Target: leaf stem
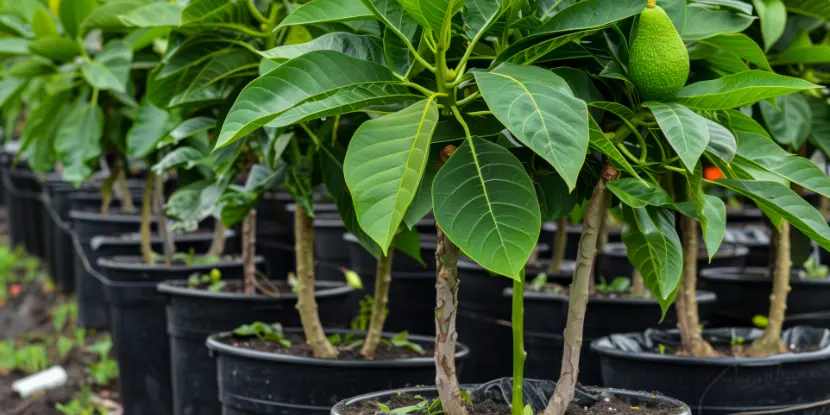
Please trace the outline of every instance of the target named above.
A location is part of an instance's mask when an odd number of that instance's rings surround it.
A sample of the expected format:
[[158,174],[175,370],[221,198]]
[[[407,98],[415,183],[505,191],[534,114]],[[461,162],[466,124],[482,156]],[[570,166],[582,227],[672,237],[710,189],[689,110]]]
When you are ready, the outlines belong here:
[[512,401],[511,409],[512,415],[522,415],[524,412],[523,389],[523,384],[524,366],[527,354],[524,348],[524,304],[525,272],[523,269],[519,279],[513,281],[512,305],[512,319],[511,317],[513,340],[513,378]]
[[473,101],[481,96],[481,95],[480,91],[475,91],[475,92],[471,94],[471,95],[460,100],[457,103],[458,106],[463,106]]
[[[416,83],[409,81],[404,81],[404,85],[418,90],[420,92],[427,96],[432,96],[438,93],[422,86]],[[445,97],[448,94],[444,94]]]
[[259,11],[255,4],[253,0],[247,0],[246,3],[248,7],[249,10],[256,20],[267,25],[269,23],[270,23],[266,17]]
[[667,170],[681,174],[685,176],[687,175],[687,173],[685,169],[680,168],[668,165],[664,165],[663,167]]
[[466,114],[470,116],[485,116],[494,114],[491,112],[493,111],[485,110],[483,111],[479,111],[467,112]]
[[615,146],[627,157],[634,163],[639,165],[640,163],[639,159],[635,156],[626,148],[624,144],[620,143],[615,143]]
[[450,108],[453,113],[455,117],[461,125],[465,132],[467,140],[471,140],[471,133],[468,125],[461,115],[457,107],[454,106],[450,107]]

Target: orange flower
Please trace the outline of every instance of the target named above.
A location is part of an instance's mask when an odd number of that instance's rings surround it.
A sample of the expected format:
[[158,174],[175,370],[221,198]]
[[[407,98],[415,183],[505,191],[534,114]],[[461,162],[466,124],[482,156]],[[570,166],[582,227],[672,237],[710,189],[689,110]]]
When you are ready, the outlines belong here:
[[704,172],[704,175],[705,179],[713,181],[714,180],[720,179],[725,177],[723,173],[719,168],[715,167],[707,167]]
[[17,296],[21,293],[22,289],[21,285],[19,284],[12,284],[9,288],[9,293],[12,297],[16,297]]

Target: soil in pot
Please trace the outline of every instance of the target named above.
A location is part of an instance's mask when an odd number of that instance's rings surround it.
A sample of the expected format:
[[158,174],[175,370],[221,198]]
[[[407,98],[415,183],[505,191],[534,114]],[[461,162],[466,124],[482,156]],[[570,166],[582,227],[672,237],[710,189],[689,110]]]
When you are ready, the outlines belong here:
[[165,309],[167,297],[156,289],[157,283],[172,279],[187,279],[192,273],[206,274],[215,269],[219,270],[224,278],[240,278],[243,272],[243,262],[238,259],[224,259],[219,262],[169,265],[165,264],[143,264],[140,257],[99,258],[98,264],[106,278],[104,282],[106,297],[112,319],[111,330],[116,357],[122,374],[120,388],[125,413],[164,415],[173,413],[170,366],[170,343],[166,332],[167,324]]
[[[687,405],[677,400],[650,393],[577,386],[574,401],[568,409],[567,415],[623,414],[628,415],[687,415],[691,413]],[[380,415],[378,402],[394,410],[413,405],[423,405],[431,403],[437,395],[435,388],[411,388],[373,393],[341,401],[331,410],[331,415]],[[481,385],[468,385],[464,387],[472,402],[467,405],[468,415],[510,415],[511,411],[506,400],[510,399],[512,380],[508,378],[495,380]],[[535,413],[541,413],[556,384],[552,381],[527,379],[523,383],[525,403],[533,408]],[[426,415],[428,411],[417,410],[409,413],[416,415]]]
[[[240,281],[228,281],[217,291],[210,291],[208,283],[192,288],[185,280],[161,282],[157,289],[168,297],[167,310],[167,330],[170,340],[170,353],[174,403],[174,414],[179,415],[209,415],[221,413],[216,375],[217,370],[216,363],[205,346],[205,340],[210,334],[231,330],[253,321],[278,322],[286,326],[296,326],[300,324],[299,315],[295,309],[296,297],[287,283],[283,281],[272,281],[265,285],[271,294],[244,295]],[[343,327],[348,323],[347,318],[353,310],[348,307],[353,289],[340,282],[317,281],[315,293],[322,323],[327,327]]]
[[[218,360],[218,372],[219,390],[224,415],[253,415],[258,414],[281,415],[327,415],[338,400],[376,390],[382,390],[434,382],[435,370],[433,357],[429,352],[407,358],[364,360],[343,358],[339,359],[322,359],[279,352],[266,352],[232,345],[237,341],[231,333],[223,333],[209,337],[207,344]],[[304,342],[301,329],[286,329],[285,334],[294,340],[291,347],[301,347]],[[434,342],[434,338],[410,335],[407,339],[426,349]],[[459,343],[456,356],[460,368],[469,350]],[[345,330],[328,330],[329,335],[338,335],[342,338],[362,333]]]
[[[673,306],[667,313],[662,322],[660,308],[656,300],[648,296],[634,296],[628,291],[623,292],[599,292],[589,298],[584,324],[583,341],[580,363],[580,382],[593,385],[602,385],[600,357],[588,347],[592,341],[613,333],[644,330],[650,327],[676,328],[676,318]],[[527,376],[543,379],[557,379],[561,370],[561,356],[564,350],[564,340],[562,336],[567,320],[569,300],[567,287],[557,284],[548,284],[541,286],[529,285],[525,295],[525,334],[527,358],[526,365]],[[697,296],[702,321],[707,322],[716,307],[716,297],[712,292],[700,291]],[[507,289],[504,294],[506,298],[512,298],[512,289]]]
[[[830,399],[830,391],[826,386],[830,381],[830,330],[798,326],[786,330],[783,335],[784,344],[797,351],[762,358],[742,357],[717,357],[699,358],[672,354],[680,340],[677,330],[668,331],[650,330],[644,332],[613,335],[594,341],[591,345],[592,349],[601,355],[603,379],[607,386],[648,390],[654,389],[688,402],[697,413],[721,415],[743,412],[777,410],[789,414],[819,414],[823,409],[796,409],[800,407]],[[763,333],[759,329],[723,328],[703,330],[703,336],[720,350],[730,351],[735,344],[748,344]]]
[[[766,316],[769,310],[769,296],[772,291],[772,282],[768,275],[768,268],[750,267],[752,268],[717,268],[701,271],[701,279],[710,291],[714,291],[719,299],[715,317],[716,326],[747,326],[752,325],[753,318],[758,315]],[[815,279],[802,277],[802,270],[793,270],[790,282],[791,290],[788,296],[785,326],[803,325],[830,328],[830,305],[827,300],[830,296],[830,279],[826,278]]]

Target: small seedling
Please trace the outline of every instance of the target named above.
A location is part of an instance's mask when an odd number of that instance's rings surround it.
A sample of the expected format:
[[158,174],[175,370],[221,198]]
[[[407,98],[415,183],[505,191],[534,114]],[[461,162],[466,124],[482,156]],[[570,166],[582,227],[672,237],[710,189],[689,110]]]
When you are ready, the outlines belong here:
[[56,408],[62,415],[108,415],[109,411],[105,408],[94,404],[91,400],[88,386],[84,385],[78,395],[73,400],[66,404],[56,403]]
[[753,325],[759,328],[766,328],[769,324],[769,320],[767,316],[761,315],[757,315],[752,318]]
[[208,291],[215,292],[221,291],[225,287],[225,282],[221,280],[222,278],[222,274],[220,270],[214,267],[208,274],[201,274],[197,272],[193,273],[188,277],[187,282],[189,288],[198,288],[203,285],[208,285]]
[[[173,253],[171,258],[173,262],[178,262],[187,265],[210,264],[218,262],[221,259],[217,256],[205,256],[196,254],[195,249],[191,248],[188,252],[177,252]],[[159,260],[164,260],[163,256],[157,254]]]
[[14,369],[20,370],[29,374],[36,373],[46,369],[49,364],[47,351],[45,346],[37,344],[39,345],[26,345],[17,349],[14,354],[15,358]]
[[54,311],[53,320],[53,325],[56,332],[61,332],[66,326],[67,322],[71,323],[76,321],[78,313],[78,307],[76,302],[72,301],[68,301],[56,307]]
[[297,293],[299,283],[297,278],[295,274],[293,273],[289,273],[287,277],[287,281],[289,286],[290,286],[292,293]]
[[663,344],[658,344],[658,353],[662,355],[665,355],[666,353],[666,349],[667,349],[665,345]]
[[738,336],[739,337],[732,338],[730,342],[731,345],[734,346],[738,345],[742,345],[746,342],[745,338]]
[[548,277],[546,273],[539,273],[529,284],[531,288],[535,290],[540,291],[547,285],[548,281]]
[[112,348],[112,343],[110,339],[99,341],[87,348],[88,351],[98,353],[99,357],[99,361],[90,365],[89,370],[91,375],[97,384],[102,385],[109,385],[112,381],[118,377],[118,369],[117,362],[109,358],[109,355]]
[[58,352],[61,359],[64,359],[74,347],[75,343],[69,338],[61,335],[58,339],[57,344]]
[[341,270],[344,274],[347,284],[352,287],[359,290],[363,290],[364,287],[360,276],[357,272],[345,268],[341,268]]
[[233,330],[233,333],[238,336],[247,337],[255,336],[262,340],[278,343],[284,347],[289,348],[292,346],[291,342],[284,337],[282,326],[277,323],[271,325],[261,322],[255,322],[248,325],[243,325]]
[[609,283],[606,281],[604,277],[601,277],[601,283],[596,285],[596,291],[600,293],[610,294],[613,293],[622,293],[627,292],[630,288],[631,284],[631,280],[627,278],[623,277],[618,277]]
[[830,273],[830,268],[826,265],[818,265],[816,262],[815,256],[811,256],[804,262],[803,267],[804,269],[799,271],[799,275],[801,278],[810,279],[822,280],[826,279]]

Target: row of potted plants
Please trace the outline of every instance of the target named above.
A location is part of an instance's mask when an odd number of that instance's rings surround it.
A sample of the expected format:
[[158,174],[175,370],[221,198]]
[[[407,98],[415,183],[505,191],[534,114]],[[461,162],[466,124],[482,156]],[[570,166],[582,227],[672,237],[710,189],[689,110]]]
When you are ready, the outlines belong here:
[[[106,2],[64,0],[47,7],[34,0],[7,7],[11,26],[0,89],[7,131],[19,132],[20,149],[9,162],[84,187],[74,192],[47,181],[43,207],[54,223],[55,246],[71,244],[80,325],[112,331],[125,412],[138,414],[277,413],[361,414],[378,412],[467,414],[488,409],[517,415],[566,413],[573,403],[598,410],[605,400],[649,410],[732,412],[810,407],[830,398],[830,391],[820,385],[828,360],[827,329],[799,326],[783,331],[790,283],[803,280],[791,267],[801,235],[823,249],[830,247],[830,228],[821,213],[802,197],[808,192],[830,197],[830,178],[805,156],[810,149],[825,150],[827,114],[826,10],[809,2],[590,0],[557,2],[316,0],[303,4],[266,1]],[[729,215],[722,196],[743,198],[761,208],[772,235],[768,270],[742,267],[747,248],[723,243]],[[746,283],[724,288],[737,279],[767,286],[763,331],[737,327],[700,330],[701,316],[751,295]],[[642,393],[580,387],[580,379],[622,389],[658,391],[681,401]],[[697,289],[700,263],[734,268],[711,268],[702,276],[719,297]],[[468,358],[471,379],[479,386],[461,386],[458,373]],[[38,191],[9,182],[4,186],[19,197]],[[578,226],[578,243],[568,243],[567,218]],[[735,322],[748,325],[750,307],[729,306],[743,312]],[[343,280],[374,293],[363,300]],[[386,333],[391,326],[434,337]],[[435,388],[395,392],[395,388],[427,384]],[[543,222],[555,222],[555,232],[544,232]],[[821,273],[809,261],[804,274]],[[511,371],[511,379],[486,382]],[[555,382],[524,380],[525,374]],[[18,208],[12,220],[30,213]]]

